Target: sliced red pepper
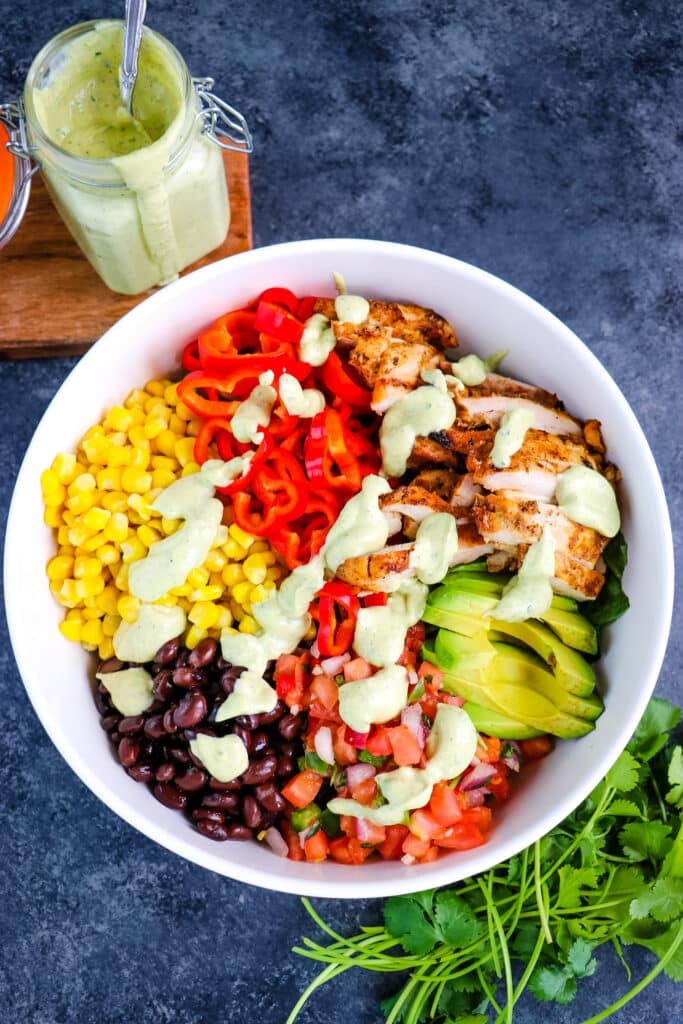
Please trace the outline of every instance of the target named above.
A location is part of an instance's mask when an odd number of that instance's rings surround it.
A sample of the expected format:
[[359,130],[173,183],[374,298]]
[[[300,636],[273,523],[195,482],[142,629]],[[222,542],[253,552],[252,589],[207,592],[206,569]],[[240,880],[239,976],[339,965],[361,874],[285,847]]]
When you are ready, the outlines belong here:
[[317,300],[316,296],[308,296],[299,300],[298,306],[296,312],[297,318],[304,323],[313,315],[314,306]]
[[[261,463],[273,448],[273,441],[268,431],[263,430],[263,439],[250,461],[245,473],[237,477],[226,486],[215,488],[217,492],[226,495],[233,495],[244,490],[253,483],[254,478],[260,470]],[[221,436],[218,437],[218,445],[221,458],[226,462],[235,455],[221,451]],[[249,449],[249,445],[242,445],[233,438],[233,444],[240,449]],[[245,454],[242,450],[237,454]]]
[[355,455],[349,450],[342,421],[339,415],[334,409],[327,408],[312,418],[309,434],[304,443],[304,458],[307,476],[313,482],[321,482],[330,487],[343,489],[355,494],[361,487],[361,475],[359,462]]
[[250,492],[240,491],[233,496],[233,506],[236,522],[241,528],[258,536],[267,536],[298,517],[304,510],[308,496],[306,479],[295,457],[281,448],[275,448],[259,461],[257,471],[250,482]]
[[341,505],[332,494],[310,494],[302,516],[303,522],[294,528],[288,524],[269,536],[270,543],[283,558],[288,568],[292,569],[309,561],[322,547],[329,531],[339,514]]
[[285,343],[297,344],[300,340],[303,333],[303,324],[287,310],[271,302],[261,300],[258,304],[254,323],[256,330]]
[[360,603],[354,592],[345,584],[338,582],[331,582],[324,585],[318,594],[317,618],[319,623],[317,635],[318,648],[322,657],[335,657],[345,654],[350,648],[352,644]]
[[[230,428],[230,420],[226,418],[214,417],[203,421],[195,440],[193,451],[194,460],[200,466],[210,458],[209,445],[214,442],[219,447],[219,436],[224,434],[223,443],[228,446],[224,451],[231,451],[233,438]],[[225,460],[225,456],[221,453],[221,457]],[[228,457],[232,457],[232,452]]]
[[185,346],[181,358],[181,364],[184,369],[189,372],[201,369],[201,364],[198,355],[198,341],[195,339]]
[[389,595],[385,592],[381,591],[367,594],[362,598],[362,603],[363,607],[384,606],[387,604]]
[[343,361],[334,349],[328,356],[322,368],[321,374],[323,383],[332,396],[336,396],[348,405],[356,409],[365,411],[369,410],[372,396],[371,392],[363,386],[359,377],[348,364]]
[[298,311],[299,301],[296,295],[291,291],[283,287],[272,287],[265,290],[259,297],[257,304],[261,302],[267,302],[275,305],[284,307],[288,312],[298,316]]

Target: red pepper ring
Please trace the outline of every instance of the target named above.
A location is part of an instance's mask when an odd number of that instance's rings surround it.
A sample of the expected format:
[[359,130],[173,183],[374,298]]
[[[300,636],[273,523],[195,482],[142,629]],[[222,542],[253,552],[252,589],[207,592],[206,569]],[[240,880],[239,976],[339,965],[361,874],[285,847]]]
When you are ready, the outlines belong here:
[[297,315],[299,301],[296,295],[289,289],[282,287],[272,287],[265,290],[259,297],[257,301],[257,307],[260,302],[267,302],[275,305],[284,307],[289,313]]
[[184,369],[189,372],[201,369],[201,363],[198,354],[198,342],[195,338],[184,347],[181,358],[181,364]]
[[322,382],[330,393],[355,409],[365,411],[369,410],[372,396],[371,392],[362,385],[359,378],[347,364],[343,362],[337,352],[333,350],[328,356],[322,368]]
[[257,331],[264,333],[283,342],[297,344],[300,340],[303,333],[303,324],[285,308],[260,299],[257,307],[254,324]]
[[[220,452],[220,435],[226,435],[228,445],[231,450],[232,434],[230,428],[230,420],[222,417],[213,417],[202,422],[194,443],[193,451],[194,461],[200,466],[210,458],[209,445],[213,442],[218,447],[221,458],[225,460],[225,456]],[[232,451],[229,457],[233,457]]]
[[333,582],[325,585],[318,593],[318,605],[317,614],[319,625],[317,636],[317,642],[320,653],[323,657],[333,657],[345,654],[351,648],[360,604],[355,594],[344,584]]
[[[272,437],[267,431],[263,431],[263,439],[252,457],[244,474],[238,476],[226,486],[214,488],[219,493],[225,495],[234,495],[246,489],[253,481],[260,468],[260,464],[272,451],[274,443]],[[233,454],[227,458],[222,455],[224,462],[235,456]],[[239,447],[248,448],[246,445]]]

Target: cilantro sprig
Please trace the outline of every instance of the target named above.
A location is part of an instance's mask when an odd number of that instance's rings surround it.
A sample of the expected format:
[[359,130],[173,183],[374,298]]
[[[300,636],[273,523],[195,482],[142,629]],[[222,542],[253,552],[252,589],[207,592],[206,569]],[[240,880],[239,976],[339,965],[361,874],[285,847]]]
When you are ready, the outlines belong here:
[[309,914],[331,941],[325,946],[307,938],[293,952],[326,965],[300,998],[286,1022],[292,1024],[304,1004],[320,986],[352,967],[405,975],[399,991],[381,1004],[386,1024],[514,1024],[515,1006],[526,993],[544,1003],[569,1004],[582,980],[597,972],[601,947],[613,946],[631,982],[625,947],[643,945],[657,957],[653,968],[613,1004],[598,1011],[582,1024],[599,1024],[625,1005],[663,971],[674,981],[683,981],[683,748],[672,741],[670,734],[680,723],[681,711],[665,700],[653,697],[629,745],[591,794],[566,820],[531,847],[485,873],[448,888],[386,899],[383,926],[365,927],[349,939],[336,933],[321,919],[309,901],[303,900]]

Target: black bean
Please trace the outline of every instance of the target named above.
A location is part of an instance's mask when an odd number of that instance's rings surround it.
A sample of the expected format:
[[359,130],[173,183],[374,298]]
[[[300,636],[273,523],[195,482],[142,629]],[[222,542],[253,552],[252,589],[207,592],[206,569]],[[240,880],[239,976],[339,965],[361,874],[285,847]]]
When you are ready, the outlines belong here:
[[286,740],[292,740],[300,734],[304,725],[303,717],[291,714],[286,714],[277,722],[277,729],[280,735]]
[[265,809],[274,813],[282,813],[285,809],[287,805],[287,801],[278,791],[274,783],[270,781],[254,787],[254,796]]
[[246,795],[242,801],[241,809],[244,822],[249,828],[256,829],[260,827],[263,821],[263,812],[257,800],[252,795]]
[[173,683],[172,678],[173,674],[170,669],[163,669],[154,675],[152,685],[154,695],[161,701],[166,701],[170,699],[173,693]]
[[110,702],[107,696],[99,688],[94,691],[94,698],[97,710],[101,717],[103,717],[107,715],[111,707]]
[[286,710],[286,706],[283,701],[278,700],[274,708],[268,712],[264,712],[252,717],[256,718],[256,723],[255,727],[263,726],[271,724],[282,717]]
[[248,752],[251,752],[252,740],[252,735],[250,731],[243,727],[235,724],[232,729],[232,734],[240,738]]
[[175,706],[172,705],[163,715],[163,726],[166,733],[171,734],[177,731],[177,727],[174,720]]
[[164,727],[163,715],[156,714],[149,717],[145,720],[143,729],[145,736],[152,740],[159,739],[167,733]]
[[169,757],[178,763],[184,765],[189,765],[191,760],[189,752],[184,748],[179,746],[175,746],[168,749]]
[[253,838],[253,830],[244,824],[233,823],[226,826],[226,838],[232,840],[245,840]]
[[180,642],[179,638],[175,638],[168,641],[161,646],[157,652],[154,659],[158,663],[164,665],[171,663],[177,659],[180,647]]
[[120,717],[118,714],[113,713],[102,718],[100,722],[101,727],[107,732],[111,733],[117,727]]
[[130,716],[122,718],[118,727],[120,733],[125,734],[130,734],[142,731],[144,722],[144,718],[141,714],[137,716]]
[[155,772],[155,777],[158,782],[164,783],[169,782],[174,779],[176,771],[176,766],[169,762],[164,762],[158,766]]
[[219,810],[201,807],[191,811],[191,817],[193,821],[211,821],[217,823],[223,824],[225,819],[224,813]]
[[209,782],[208,784],[211,791],[218,792],[234,792],[238,791],[243,787],[240,781],[236,779],[229,782],[221,782],[213,778],[209,778]]
[[237,680],[241,671],[231,668],[222,672],[220,678],[220,686],[226,695],[230,695],[233,691]]
[[178,686],[185,689],[191,689],[201,684],[204,680],[203,673],[199,670],[188,667],[175,668],[172,676],[174,685]]
[[202,819],[195,822],[195,825],[198,831],[207,838],[217,841],[226,841],[232,838],[249,838],[249,836],[232,836],[229,832],[229,828],[220,823]]
[[225,811],[234,811],[238,806],[239,801],[236,792],[211,792],[204,795],[201,802],[203,807],[218,809]]
[[296,772],[296,765],[293,757],[286,755],[280,755],[277,760],[277,774],[279,778],[288,778]]
[[195,726],[205,717],[207,710],[207,702],[202,692],[191,692],[183,698],[173,713],[173,721],[178,728],[191,728]]
[[179,790],[172,783],[166,782],[157,782],[153,789],[153,793],[159,802],[172,809],[183,810],[187,805],[187,795]]
[[256,757],[264,755],[269,750],[270,744],[270,739],[268,733],[262,730],[259,730],[251,734],[251,742],[249,746],[249,753]]
[[124,668],[124,662],[114,657],[99,662],[97,670],[98,674],[105,674],[119,671]]
[[138,763],[129,767],[127,770],[128,775],[137,782],[146,783],[151,783],[154,779],[154,773],[151,765]]
[[206,785],[207,779],[207,773],[194,766],[190,766],[182,774],[175,776],[175,784],[182,790],[186,792],[195,792],[201,789]]
[[278,758],[274,755],[270,754],[262,758],[250,762],[249,766],[241,777],[242,781],[245,785],[256,785],[268,781],[276,774],[278,766]]
[[118,747],[118,754],[119,760],[123,767],[127,768],[135,764],[140,755],[140,745],[139,740],[125,736],[120,741]]
[[188,657],[188,665],[194,668],[200,668],[209,665],[214,659],[216,655],[218,647],[216,640],[209,637],[206,637],[197,644]]

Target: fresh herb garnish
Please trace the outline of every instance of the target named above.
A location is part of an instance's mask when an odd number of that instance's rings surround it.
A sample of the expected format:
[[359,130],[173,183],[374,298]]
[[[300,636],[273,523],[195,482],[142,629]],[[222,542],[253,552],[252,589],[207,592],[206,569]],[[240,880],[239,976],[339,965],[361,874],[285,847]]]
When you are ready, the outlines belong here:
[[630,605],[629,600],[622,588],[621,582],[627,562],[628,550],[624,535],[620,532],[612,538],[603,551],[603,555],[607,568],[605,575],[605,582],[599,595],[595,600],[582,603],[581,611],[594,625],[599,627],[609,624],[617,619],[627,611]]
[[683,749],[671,742],[667,734],[679,724],[681,712],[665,700],[653,698],[631,742],[593,792],[564,822],[523,852],[483,874],[446,889],[390,898],[384,904],[384,926],[367,927],[351,938],[341,937],[325,924],[308,901],[303,901],[314,920],[332,941],[327,947],[307,939],[294,952],[327,965],[300,998],[286,1024],[292,1024],[306,1001],[321,984],[352,967],[382,972],[405,972],[408,976],[398,993],[381,1003],[387,1024],[513,1024],[515,1006],[526,991],[542,1002],[564,1005],[574,998],[580,981],[596,973],[600,948],[612,944],[630,977],[624,947],[635,943],[650,949],[658,959],[653,968],[615,1003],[595,1013],[584,1024],[600,1024],[636,996],[662,971],[675,981],[683,981]]

